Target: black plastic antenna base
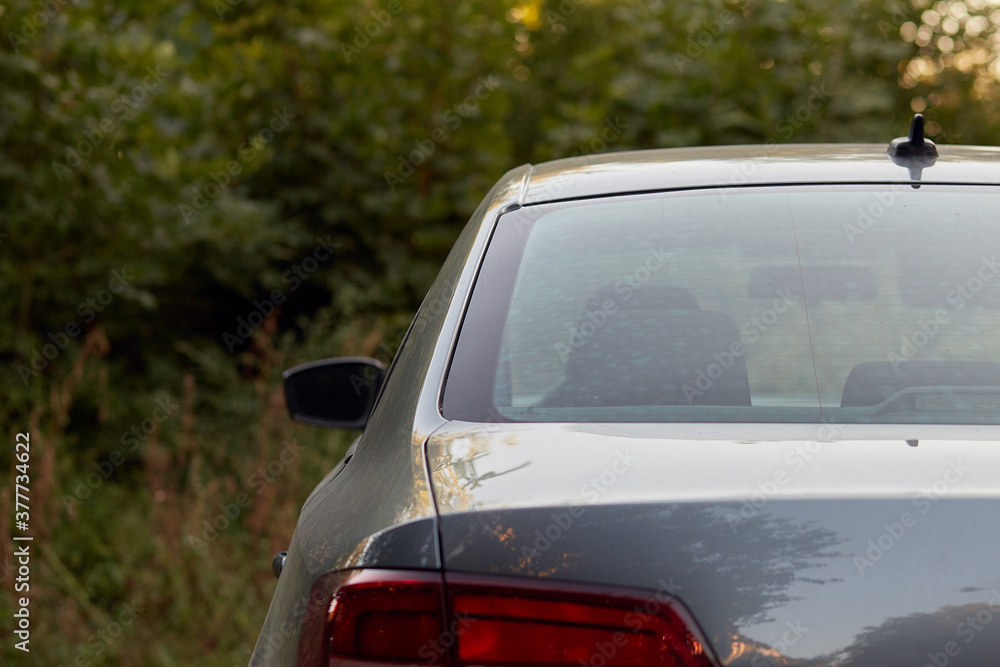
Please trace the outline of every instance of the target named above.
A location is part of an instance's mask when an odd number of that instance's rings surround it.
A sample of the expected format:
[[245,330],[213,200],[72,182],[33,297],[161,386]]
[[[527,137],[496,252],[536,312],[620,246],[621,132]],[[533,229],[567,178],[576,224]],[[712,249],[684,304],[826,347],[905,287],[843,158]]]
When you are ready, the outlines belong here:
[[[937,148],[933,141],[924,138],[924,117],[919,113],[914,115],[910,128],[908,136],[896,138],[890,142],[887,152],[894,163],[909,170],[911,181],[920,182],[922,169],[933,166],[938,156]],[[919,188],[919,183],[913,183],[912,188]]]

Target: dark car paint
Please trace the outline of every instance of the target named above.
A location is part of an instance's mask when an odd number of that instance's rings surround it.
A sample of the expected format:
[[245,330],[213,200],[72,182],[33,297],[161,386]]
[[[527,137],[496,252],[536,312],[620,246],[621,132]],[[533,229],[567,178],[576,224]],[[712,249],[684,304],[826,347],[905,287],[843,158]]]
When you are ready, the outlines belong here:
[[[949,666],[979,667],[1000,641],[1000,545],[995,528],[1000,517],[995,471],[1000,465],[994,429],[968,426],[752,424],[474,424],[451,422],[434,433],[426,446],[439,512],[445,570],[604,584],[674,596],[689,608],[723,665],[893,665],[921,667],[954,640]],[[879,660],[893,647],[909,658],[923,656],[924,662]],[[972,624],[945,623],[962,610],[973,617]],[[905,443],[906,432],[920,439],[917,448]],[[925,628],[913,636],[908,627]]]
[[444,420],[436,414],[436,406],[418,415],[421,392],[403,382],[391,382],[392,377],[424,378],[432,365],[437,342],[448,317],[457,319],[462,303],[453,303],[456,293],[464,294],[473,275],[469,270],[469,256],[483,248],[490,225],[483,226],[484,219],[492,221],[519,193],[525,167],[508,173],[486,197],[455,244],[440,273],[427,294],[405,344],[401,347],[371,418],[349,462],[339,474],[330,476],[311,494],[300,515],[268,613],[249,665],[295,665],[301,622],[308,605],[312,585],[320,575],[333,570],[360,567],[440,569],[434,520],[435,513],[423,457],[423,442]]
[[[668,149],[574,157],[536,165],[532,168],[531,179],[520,202],[524,205],[618,194],[704,188],[718,188],[773,184],[836,183],[880,183],[910,187],[910,172],[890,161],[884,145],[858,144],[776,144],[759,146],[727,146]],[[922,171],[921,183],[978,184],[1000,184],[1000,148],[971,146],[944,146],[935,165]]]
[[[578,158],[512,170],[493,188],[464,231],[422,306],[423,323],[399,351],[396,366],[352,459],[340,474],[328,476],[303,509],[250,665],[295,665],[301,619],[314,581],[328,571],[357,567],[441,569],[551,577],[643,587],[653,594],[666,583],[691,609],[726,665],[833,665],[879,667],[932,664],[965,667],[992,665],[1000,653],[1000,597],[992,607],[992,589],[1000,586],[1000,569],[991,580],[963,576],[966,563],[1000,563],[1000,546],[994,534],[1000,511],[996,496],[940,502],[922,540],[939,546],[922,552],[901,542],[867,577],[848,585],[836,578],[851,554],[837,552],[871,534],[876,540],[904,497],[848,500],[774,499],[738,534],[712,523],[714,514],[741,504],[716,501],[617,503],[587,508],[560,545],[530,558],[496,547],[505,531],[532,531],[553,512],[573,506],[472,509],[440,513],[439,489],[428,481],[427,438],[445,424],[438,403],[446,366],[480,258],[499,212],[520,205],[614,193],[781,182],[880,182],[906,187],[909,174],[888,160],[882,146],[765,146],[667,151]],[[924,172],[924,182],[1000,184],[1000,150],[946,147],[938,164]],[[895,615],[875,601],[839,601],[825,592],[840,590],[862,593],[881,590],[888,597],[907,590],[927,591],[926,604]],[[784,613],[795,597],[790,581],[813,587],[806,632]],[[870,625],[834,631],[832,640],[807,650],[806,638],[821,636],[836,618],[854,619],[861,609],[874,619]],[[959,630],[967,615],[992,616],[968,642]],[[957,530],[965,537],[966,549],[957,550],[947,538]],[[425,386],[410,385],[399,378],[427,378]],[[439,520],[445,556],[438,549]],[[602,549],[602,556],[577,556]]]
[[[733,667],[785,664],[816,665],[922,666],[951,642],[960,650],[947,664],[957,667],[985,667],[1000,653],[1000,578],[982,579],[982,562],[1000,563],[1000,544],[994,536],[999,511],[995,500],[944,500],[910,529],[900,525],[900,514],[916,512],[908,499],[773,501],[735,528],[728,519],[740,510],[741,503],[698,502],[499,510],[448,515],[442,518],[445,570],[495,574],[612,585],[645,590],[652,603],[658,590],[677,596],[691,612],[723,664]],[[955,535],[961,535],[966,548],[955,549]],[[867,544],[881,538],[885,551]]]

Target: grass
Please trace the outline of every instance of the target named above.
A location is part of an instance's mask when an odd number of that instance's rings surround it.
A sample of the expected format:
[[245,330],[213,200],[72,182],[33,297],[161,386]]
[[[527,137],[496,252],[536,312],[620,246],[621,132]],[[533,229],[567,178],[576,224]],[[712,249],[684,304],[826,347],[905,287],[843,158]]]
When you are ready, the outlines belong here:
[[[289,421],[283,403],[280,370],[300,361],[291,352],[275,350],[274,341],[263,335],[240,363],[243,375],[216,368],[222,382],[204,367],[175,376],[172,382],[140,394],[109,390],[106,378],[115,376],[114,362],[99,344],[78,355],[67,377],[48,382],[48,400],[36,402],[28,419],[6,434],[13,444],[15,432],[30,432],[30,531],[30,654],[16,650],[7,629],[14,627],[16,563],[13,540],[0,541],[0,618],[5,638],[0,653],[3,664],[100,666],[246,665],[276,584],[269,567],[274,553],[287,547],[302,503],[315,484],[340,460],[353,434],[298,426]],[[11,525],[14,513],[13,475],[0,486],[0,533],[22,534]],[[163,395],[173,396],[174,412],[154,408]],[[302,355],[325,356],[307,346],[297,348]],[[133,425],[141,437],[127,438]]]

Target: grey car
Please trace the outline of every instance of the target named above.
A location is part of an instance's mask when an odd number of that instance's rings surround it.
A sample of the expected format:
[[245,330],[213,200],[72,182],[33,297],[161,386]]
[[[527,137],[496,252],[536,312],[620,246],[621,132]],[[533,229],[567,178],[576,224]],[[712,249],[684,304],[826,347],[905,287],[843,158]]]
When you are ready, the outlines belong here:
[[1000,148],[932,145],[916,117],[908,136],[882,145],[775,145],[658,150],[579,157],[512,169],[489,192],[454,246],[388,371],[371,358],[328,359],[286,371],[286,397],[293,419],[316,426],[364,429],[346,457],[306,499],[288,551],[276,556],[277,587],[250,664],[291,666],[492,665],[592,667],[697,666],[993,667],[1000,650]]

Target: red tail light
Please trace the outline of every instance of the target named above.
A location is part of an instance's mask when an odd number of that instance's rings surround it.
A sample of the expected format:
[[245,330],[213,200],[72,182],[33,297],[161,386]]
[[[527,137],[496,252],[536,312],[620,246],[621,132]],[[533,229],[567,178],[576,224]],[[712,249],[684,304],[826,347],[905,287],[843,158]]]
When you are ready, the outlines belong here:
[[496,577],[448,575],[443,582],[441,574],[370,570],[351,573],[332,573],[318,580],[313,593],[328,601],[303,627],[299,656],[299,667],[374,667],[378,665],[427,665],[433,667],[497,667],[515,664],[519,667],[707,667],[713,664],[695,633],[693,623],[679,604],[662,593],[624,595],[588,586],[527,582]]

